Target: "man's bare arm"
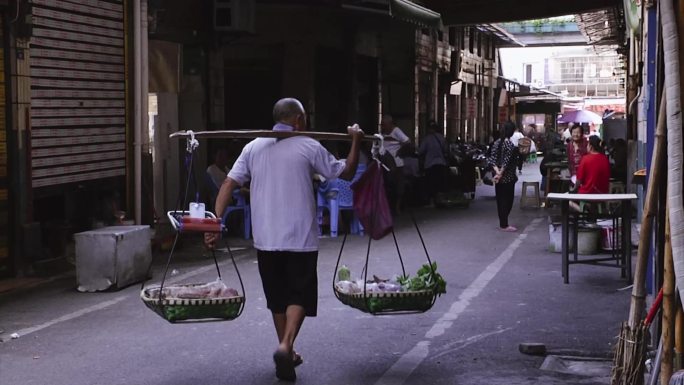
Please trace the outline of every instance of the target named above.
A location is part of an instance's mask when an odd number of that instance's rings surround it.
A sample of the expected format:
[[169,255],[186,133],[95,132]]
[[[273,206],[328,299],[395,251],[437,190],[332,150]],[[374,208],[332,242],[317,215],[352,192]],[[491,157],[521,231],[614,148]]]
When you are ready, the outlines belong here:
[[348,132],[352,137],[352,142],[351,146],[350,151],[346,159],[345,168],[339,176],[339,178],[350,181],[355,175],[359,160],[359,156],[361,141],[364,135],[364,133],[356,124],[348,128]]
[[220,188],[216,199],[215,206],[215,214],[219,217],[221,217],[226,208],[232,201],[232,191],[240,185],[236,181],[229,177],[226,177]]
[[[232,179],[227,177],[222,184],[217,195],[215,206],[215,213],[217,217],[221,218],[223,213],[232,200],[232,191],[239,186],[237,182]],[[216,242],[220,237],[220,233],[204,233],[204,242],[207,248],[214,249]]]

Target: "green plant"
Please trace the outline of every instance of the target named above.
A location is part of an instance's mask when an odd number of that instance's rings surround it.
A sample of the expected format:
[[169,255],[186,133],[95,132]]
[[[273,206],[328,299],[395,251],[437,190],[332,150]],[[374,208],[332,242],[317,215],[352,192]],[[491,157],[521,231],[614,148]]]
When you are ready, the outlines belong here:
[[437,271],[437,263],[432,261],[432,265],[425,264],[417,271],[416,276],[412,277],[408,276],[409,275],[399,277],[398,282],[408,290],[411,291],[432,290],[439,295],[446,293],[446,282],[443,278]]

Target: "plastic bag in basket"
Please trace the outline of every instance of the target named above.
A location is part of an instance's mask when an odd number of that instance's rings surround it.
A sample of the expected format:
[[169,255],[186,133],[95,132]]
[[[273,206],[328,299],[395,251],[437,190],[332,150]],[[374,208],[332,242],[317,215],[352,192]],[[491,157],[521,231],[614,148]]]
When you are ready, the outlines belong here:
[[353,204],[354,210],[365,230],[369,234],[371,238],[377,240],[383,237],[392,231],[393,225],[393,220],[385,192],[383,174],[381,167],[378,162],[372,162],[364,173],[357,181],[353,183],[351,187],[353,191]]

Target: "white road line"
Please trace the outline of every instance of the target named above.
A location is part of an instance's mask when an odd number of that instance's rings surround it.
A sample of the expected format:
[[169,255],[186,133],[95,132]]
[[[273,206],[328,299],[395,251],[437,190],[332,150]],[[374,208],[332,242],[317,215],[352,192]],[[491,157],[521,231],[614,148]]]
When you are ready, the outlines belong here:
[[[22,337],[27,335],[44,329],[59,323],[73,319],[96,311],[105,309],[118,303],[130,297],[130,295],[122,295],[111,300],[78,310],[60,317],[53,319],[42,324],[7,333],[4,337],[0,338],[0,342],[4,343],[10,341],[11,341],[11,335],[15,333]],[[212,264],[207,266],[201,267],[180,275],[172,277],[166,280],[169,283],[176,283],[185,279],[217,268]],[[220,266],[226,264],[231,261],[228,261],[224,263],[220,263]]]
[[444,349],[440,349],[444,351],[432,355],[431,359],[435,359],[454,352],[464,348],[488,337],[493,335],[500,334],[504,333],[513,329],[512,327],[502,329],[497,329],[497,330],[485,333],[479,335],[471,336],[463,340],[455,341],[446,345]]
[[425,340],[419,342],[388,369],[376,383],[376,385],[396,385],[403,384],[417,367],[422,363],[429,353],[430,340],[443,334],[454,322],[466,308],[470,305],[471,301],[479,295],[509,260],[525,238],[543,219],[537,217],[523,231],[491,264],[487,266],[473,282],[462,292],[457,301],[452,304],[449,310],[441,317],[436,322],[425,335]]
[[[113,305],[129,297],[127,296],[122,296],[79,310],[49,321],[39,325],[12,332],[17,334],[21,337],[46,328],[62,322],[70,320],[95,311],[104,309]],[[6,342],[9,338],[5,336],[2,342]]]

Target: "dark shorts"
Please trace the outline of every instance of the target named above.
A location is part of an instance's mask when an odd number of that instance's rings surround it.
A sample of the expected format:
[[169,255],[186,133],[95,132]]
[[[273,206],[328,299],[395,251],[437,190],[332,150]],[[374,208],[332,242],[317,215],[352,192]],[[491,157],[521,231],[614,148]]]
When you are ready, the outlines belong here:
[[274,251],[265,251],[257,250],[258,265],[268,309],[275,313],[285,313],[288,305],[301,305],[305,310],[306,316],[313,317],[317,315],[317,290],[318,286],[317,279],[317,261],[318,251],[308,252]]

